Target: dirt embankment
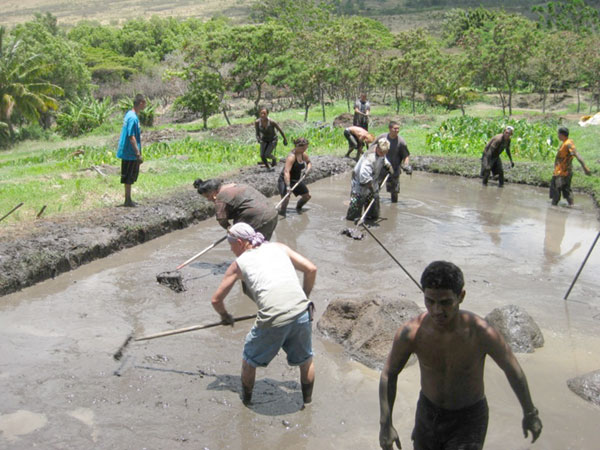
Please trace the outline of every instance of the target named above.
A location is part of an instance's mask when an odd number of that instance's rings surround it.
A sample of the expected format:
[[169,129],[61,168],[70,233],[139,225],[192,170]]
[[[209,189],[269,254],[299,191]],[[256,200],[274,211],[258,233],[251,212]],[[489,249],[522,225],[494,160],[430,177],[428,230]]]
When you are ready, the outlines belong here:
[[[68,217],[49,219],[37,222],[28,230],[16,233],[6,233],[0,237],[0,295],[11,293],[110,254],[152,239],[174,230],[181,229],[214,215],[214,205],[203,198],[192,188],[190,183],[190,188],[167,197],[148,202],[135,208],[112,207]],[[248,167],[230,176],[226,180],[252,185],[268,197],[277,193],[276,183],[280,171],[268,172],[259,167]],[[329,156],[313,156],[313,169],[307,178],[309,183],[350,169],[355,161]]]

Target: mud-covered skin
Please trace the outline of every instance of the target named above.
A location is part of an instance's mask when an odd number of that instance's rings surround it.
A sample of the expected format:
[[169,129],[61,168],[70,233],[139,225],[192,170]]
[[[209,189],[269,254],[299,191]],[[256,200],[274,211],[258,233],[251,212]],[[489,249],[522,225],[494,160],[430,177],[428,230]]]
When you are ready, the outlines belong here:
[[[66,217],[58,217],[36,222],[31,229],[20,232],[4,232],[0,237],[0,295],[5,295],[75,268],[86,263],[149,240],[208,218],[214,214],[214,205],[207,201],[192,188],[190,179],[190,187],[169,197],[144,201],[136,208],[111,207]],[[250,184],[269,198],[277,193],[278,172],[266,172],[264,168],[248,167],[223,178],[227,181]],[[312,169],[306,180],[307,183],[350,170],[355,162],[331,156],[314,156]]]

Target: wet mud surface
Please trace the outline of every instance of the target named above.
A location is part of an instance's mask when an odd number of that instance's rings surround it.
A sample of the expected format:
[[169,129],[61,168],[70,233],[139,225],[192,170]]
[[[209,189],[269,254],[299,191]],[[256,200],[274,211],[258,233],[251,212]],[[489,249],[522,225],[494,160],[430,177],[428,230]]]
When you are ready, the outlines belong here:
[[[0,308],[0,448],[100,449],[161,448],[255,449],[274,448],[299,449],[378,449],[378,372],[349,359],[342,346],[315,332],[313,339],[317,379],[312,404],[302,411],[298,369],[288,367],[282,354],[266,369],[258,370],[253,405],[246,409],[239,398],[241,350],[252,321],[238,322],[234,328],[221,327],[131,344],[119,363],[111,357],[130,333],[141,336],[171,329],[218,321],[209,300],[233,254],[223,243],[181,271],[187,290],[179,294],[156,282],[156,274],[170,270],[220,237],[222,232],[213,217],[196,224],[118,252],[2,298]],[[578,194],[576,208],[549,207],[546,189],[515,185],[482,187],[478,180],[415,172],[411,178],[402,176],[399,204],[390,204],[388,195],[383,194],[381,223],[371,230],[416,279],[433,259],[449,259],[464,269],[467,293],[463,307],[484,316],[494,309],[512,303],[525,309],[541,328],[546,344],[532,354],[518,354],[545,429],[533,446],[521,436],[521,409],[502,372],[489,360],[484,377],[491,414],[485,449],[596,449],[600,409],[569,391],[566,380],[600,369],[600,340],[599,251],[593,252],[567,302],[561,300],[597,232],[596,209],[591,199]],[[378,294],[423,304],[421,292],[372,238],[357,241],[341,235],[349,194],[349,172],[310,184],[312,199],[302,214],[296,214],[292,199],[287,218],[279,222],[273,238],[289,245],[315,262],[319,269],[312,300],[317,304],[317,322],[329,303],[337,299],[372,298]],[[409,447],[419,383],[418,365],[411,365],[400,375],[394,418],[405,449]],[[255,313],[255,306],[236,285],[225,301],[235,317]]]
[[[190,180],[190,187],[169,197],[141,203],[137,208],[112,207],[73,216],[37,221],[29,229],[4,231],[0,237],[0,296],[24,288],[125,248],[133,246],[205,219],[214,214],[214,206],[202,198],[191,186],[194,180]],[[276,183],[281,167],[281,163],[274,172],[267,172],[259,166],[246,168],[223,178],[241,183],[250,184],[269,197],[276,194]],[[353,161],[329,156],[314,156],[314,169],[307,178],[308,183],[351,169]]]

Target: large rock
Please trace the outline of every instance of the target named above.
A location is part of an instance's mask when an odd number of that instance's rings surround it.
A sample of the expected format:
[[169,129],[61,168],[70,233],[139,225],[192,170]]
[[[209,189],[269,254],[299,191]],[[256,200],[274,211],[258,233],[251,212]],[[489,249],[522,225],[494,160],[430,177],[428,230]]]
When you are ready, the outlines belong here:
[[338,299],[331,302],[316,326],[325,335],[342,344],[350,355],[360,362],[372,368],[381,369],[391,348],[395,333],[405,322],[421,313],[421,309],[413,301],[401,300],[394,300],[378,297],[374,299],[364,300],[356,300]]
[[567,383],[568,387],[576,394],[584,399],[600,407],[600,369],[568,380]]
[[486,316],[486,320],[500,332],[515,353],[533,353],[535,348],[543,347],[544,341],[542,333],[539,327],[525,310],[515,305],[509,305],[495,309]]

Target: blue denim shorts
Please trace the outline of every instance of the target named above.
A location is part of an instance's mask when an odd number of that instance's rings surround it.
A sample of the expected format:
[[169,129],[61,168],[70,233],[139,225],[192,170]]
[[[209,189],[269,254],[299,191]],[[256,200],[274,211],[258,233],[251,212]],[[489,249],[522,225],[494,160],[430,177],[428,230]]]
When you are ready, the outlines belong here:
[[266,367],[277,354],[281,348],[286,352],[288,364],[294,366],[301,365],[313,356],[312,345],[312,325],[309,319],[308,311],[306,311],[291,323],[280,327],[266,328],[258,328],[254,325],[246,337],[243,353],[243,359],[249,364],[254,367]]

